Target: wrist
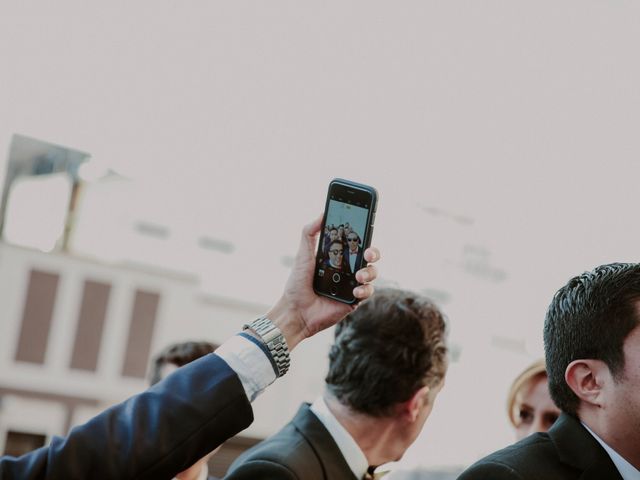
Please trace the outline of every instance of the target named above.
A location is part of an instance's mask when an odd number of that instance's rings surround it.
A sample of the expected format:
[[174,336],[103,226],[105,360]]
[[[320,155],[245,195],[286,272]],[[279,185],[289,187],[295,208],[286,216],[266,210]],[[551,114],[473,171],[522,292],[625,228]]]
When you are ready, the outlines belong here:
[[282,297],[265,315],[278,327],[285,338],[290,351],[294,349],[300,341],[304,340],[307,336],[306,327],[301,315],[298,310],[294,308]]
[[276,377],[281,377],[286,374],[290,366],[290,356],[287,341],[277,326],[266,316],[266,315],[258,318],[243,327],[243,331],[240,335],[256,343],[263,351],[269,360],[274,370]]

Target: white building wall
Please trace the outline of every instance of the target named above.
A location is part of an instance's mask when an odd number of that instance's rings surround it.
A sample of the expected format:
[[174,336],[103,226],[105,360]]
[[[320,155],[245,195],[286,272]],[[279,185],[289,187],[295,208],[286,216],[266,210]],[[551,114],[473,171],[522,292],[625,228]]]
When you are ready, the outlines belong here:
[[[146,388],[147,380],[121,376],[135,289],[160,293],[160,300],[151,347],[152,356],[170,343],[191,340],[207,340],[219,344],[239,331],[244,324],[267,310],[269,306],[216,296],[201,291],[197,277],[184,274],[112,265],[60,253],[43,253],[35,250],[0,243],[0,302],[3,306],[0,324],[0,387],[36,392],[40,394],[59,395],[98,400],[97,406],[81,405],[72,412],[72,425],[84,422],[109,405],[116,403]],[[313,399],[320,391],[324,375],[326,352],[330,343],[331,332],[327,332],[314,341],[300,346],[294,353],[294,363],[290,374],[279,382],[279,388],[269,390],[255,402],[256,421],[245,433],[251,436],[262,437],[271,434],[289,419],[301,401]],[[60,276],[44,365],[14,361],[31,268],[56,273]],[[87,279],[112,284],[96,372],[69,369],[84,284]],[[0,407],[0,438],[5,439],[7,430],[15,426],[19,431],[44,433],[48,436],[65,434],[66,407],[56,401],[32,400],[6,394]],[[20,418],[30,418],[28,423],[15,422]],[[32,415],[39,408],[42,414]]]
[[0,451],[4,451],[5,447],[6,433],[9,431],[15,431],[40,435],[45,435],[48,442],[53,435],[59,435],[63,431],[66,419],[66,410],[62,405],[40,400],[26,399],[16,395],[5,395],[2,399],[2,403],[0,409]]

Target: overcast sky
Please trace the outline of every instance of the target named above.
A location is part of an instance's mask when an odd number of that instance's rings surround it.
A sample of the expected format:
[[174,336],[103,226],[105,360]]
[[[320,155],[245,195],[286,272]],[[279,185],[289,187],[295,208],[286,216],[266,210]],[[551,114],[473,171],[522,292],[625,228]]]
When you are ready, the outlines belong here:
[[230,275],[239,289],[250,267],[253,288],[247,295],[266,303],[276,295],[287,272],[278,261],[295,252],[300,226],[321,212],[328,183],[335,175],[374,185],[381,194],[374,242],[383,250],[382,277],[401,286],[440,293],[452,323],[452,337],[463,349],[460,366],[480,333],[524,342],[522,365],[540,353],[539,331],[545,307],[554,291],[573,275],[604,262],[638,260],[637,187],[640,170],[640,64],[640,4],[636,2],[571,1],[245,2],[147,0],[96,4],[62,1],[45,3],[2,2],[0,10],[0,152],[8,150],[11,134],[18,133],[89,152],[93,160],[136,180],[145,212],[155,220],[232,242],[242,261]]

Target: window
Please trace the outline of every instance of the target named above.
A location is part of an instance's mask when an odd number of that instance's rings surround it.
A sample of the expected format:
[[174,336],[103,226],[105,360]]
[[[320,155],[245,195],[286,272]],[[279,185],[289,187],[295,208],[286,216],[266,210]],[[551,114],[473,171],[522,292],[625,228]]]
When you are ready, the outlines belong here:
[[7,432],[4,455],[16,456],[20,456],[31,451],[44,446],[46,439],[46,435],[40,434],[28,433],[11,430]]

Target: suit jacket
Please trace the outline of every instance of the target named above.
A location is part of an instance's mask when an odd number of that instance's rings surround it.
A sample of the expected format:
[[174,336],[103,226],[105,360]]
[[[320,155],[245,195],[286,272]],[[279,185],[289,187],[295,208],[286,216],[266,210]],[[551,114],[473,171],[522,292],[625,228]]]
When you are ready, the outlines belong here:
[[258,479],[283,480],[357,480],[329,432],[310,409],[308,404],[303,404],[291,422],[273,436],[260,443],[241,455],[231,466],[225,479],[241,480]]
[[609,456],[593,436],[586,430],[576,418],[563,413],[548,433],[540,433],[531,435],[517,443],[490,455],[481,460],[462,473],[458,480],[480,480],[484,479],[505,480],[623,480]]
[[38,480],[43,479],[90,479],[94,480],[105,479],[168,479],[187,468],[224,441],[248,426],[253,420],[252,410],[241,383],[234,371],[218,356],[210,354],[185,366],[151,388],[103,412],[85,424],[74,428],[66,438],[54,437],[48,446],[17,458],[0,457],[0,479]]
[[363,250],[362,247],[358,247],[356,254],[355,271],[351,269],[350,257],[351,255],[349,250],[347,247],[345,250],[344,258],[348,268],[351,273],[355,274],[357,270],[359,270],[361,266],[363,254]]

